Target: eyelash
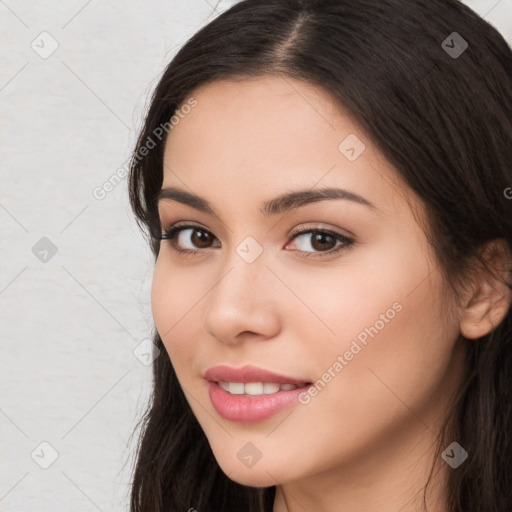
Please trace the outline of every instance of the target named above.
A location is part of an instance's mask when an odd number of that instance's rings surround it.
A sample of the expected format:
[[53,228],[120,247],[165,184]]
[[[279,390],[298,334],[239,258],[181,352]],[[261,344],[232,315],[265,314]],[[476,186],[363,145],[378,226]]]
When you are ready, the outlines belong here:
[[[309,228],[303,227],[297,229],[290,235],[292,240],[303,234],[308,233],[315,234],[319,233],[326,234],[333,237],[338,241],[342,242],[338,247],[327,251],[312,252],[304,251],[297,251],[306,255],[305,257],[320,257],[331,256],[346,250],[352,249],[355,241],[339,233],[330,230],[315,228]],[[177,235],[183,230],[188,229],[192,229],[205,232],[211,235],[214,235],[209,231],[199,226],[190,224],[184,225],[176,225],[164,231],[163,235],[157,238],[160,240],[167,240],[172,249],[179,253],[190,255],[194,255],[204,251],[205,249],[194,250],[181,248],[177,245],[176,240]]]

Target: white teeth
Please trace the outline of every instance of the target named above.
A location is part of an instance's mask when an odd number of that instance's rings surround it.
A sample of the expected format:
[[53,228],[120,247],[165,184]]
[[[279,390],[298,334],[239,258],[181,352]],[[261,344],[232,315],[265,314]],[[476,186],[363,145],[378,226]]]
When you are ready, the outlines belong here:
[[222,381],[218,381],[219,386],[231,394],[239,395],[244,394],[254,396],[265,394],[272,394],[280,391],[289,391],[297,388],[297,385],[293,384],[284,384],[256,382],[246,383],[231,383]]
[[249,395],[259,395],[263,394],[263,383],[259,382],[255,382],[253,383],[246,383],[244,387],[245,393]]
[[228,391],[232,394],[244,394],[244,383],[229,383],[229,387]]
[[297,388],[297,386],[293,384],[283,384],[280,389],[286,391],[292,390]]
[[266,394],[271,394],[276,392],[279,391],[280,387],[280,385],[279,384],[269,383],[263,383],[263,393]]

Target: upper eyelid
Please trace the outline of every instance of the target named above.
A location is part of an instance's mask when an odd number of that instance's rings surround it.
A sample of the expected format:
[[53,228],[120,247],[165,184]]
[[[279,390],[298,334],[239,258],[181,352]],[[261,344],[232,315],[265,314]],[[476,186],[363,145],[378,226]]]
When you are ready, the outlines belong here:
[[[322,231],[331,232],[335,234],[338,234],[347,238],[355,238],[355,235],[351,234],[352,233],[346,234],[340,233],[336,230],[341,228],[322,227],[324,226],[309,226],[307,227],[304,226],[290,230],[289,236],[299,234],[303,234],[307,233],[311,231]],[[161,222],[162,230],[179,229],[201,229],[206,231],[214,236],[218,238],[210,229],[200,224],[197,224],[193,222],[181,221],[182,222],[170,223],[168,227],[162,224]],[[317,224],[321,224],[318,221]]]
[[[175,205],[173,201],[159,200],[157,207],[157,217],[161,225],[164,224],[163,220],[167,215],[167,211],[174,217],[176,210],[172,207],[177,205],[177,211],[179,212],[184,205],[186,209],[191,207],[189,204],[178,202]],[[311,229],[333,230],[334,231],[341,229],[346,233],[339,233],[344,237],[356,239],[356,235],[346,228],[332,227],[316,227]],[[298,210],[310,207],[315,204],[320,204],[322,201],[317,201],[304,204],[290,210],[286,215],[290,214],[299,213]],[[216,215],[214,213],[215,222],[218,221],[222,224],[221,229],[225,229],[232,231],[229,226]],[[373,210],[377,208],[371,203],[369,203],[369,207]],[[325,221],[309,221],[321,224],[325,223]],[[213,234],[211,230],[205,227],[201,226],[201,229],[205,229]],[[341,201],[344,203],[349,203],[352,201]],[[323,201],[328,203],[337,201]],[[211,214],[207,213],[205,214],[208,216]],[[171,223],[166,223],[167,225],[171,225]],[[210,218],[207,222],[210,222]],[[318,215],[318,213],[313,215]],[[201,211],[200,214],[202,216]]]

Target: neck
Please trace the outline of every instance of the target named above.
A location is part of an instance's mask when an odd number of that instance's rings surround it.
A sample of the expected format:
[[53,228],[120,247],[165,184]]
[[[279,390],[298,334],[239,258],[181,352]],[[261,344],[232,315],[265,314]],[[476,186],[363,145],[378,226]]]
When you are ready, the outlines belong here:
[[443,498],[449,466],[443,461],[435,466],[430,483],[424,492],[432,467],[432,455],[435,450],[434,439],[427,443],[428,434],[420,444],[412,438],[410,443],[403,443],[403,438],[392,441],[383,449],[370,451],[362,456],[356,465],[353,461],[343,467],[309,476],[306,480],[296,481],[277,486],[273,512],[367,512],[371,510],[382,512],[419,512],[425,510],[429,512],[448,512],[448,507]]

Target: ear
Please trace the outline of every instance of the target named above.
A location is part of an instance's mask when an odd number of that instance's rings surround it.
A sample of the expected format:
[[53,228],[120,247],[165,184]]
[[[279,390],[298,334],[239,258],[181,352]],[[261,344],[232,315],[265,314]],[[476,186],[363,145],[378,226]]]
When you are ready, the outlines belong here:
[[472,278],[471,290],[465,297],[461,314],[460,327],[461,334],[466,338],[471,339],[479,338],[487,334],[500,324],[505,317],[510,307],[512,300],[512,291],[509,287],[511,282],[512,262],[512,254],[504,240],[492,240],[486,244],[481,254],[490,272],[480,264],[479,269]]

